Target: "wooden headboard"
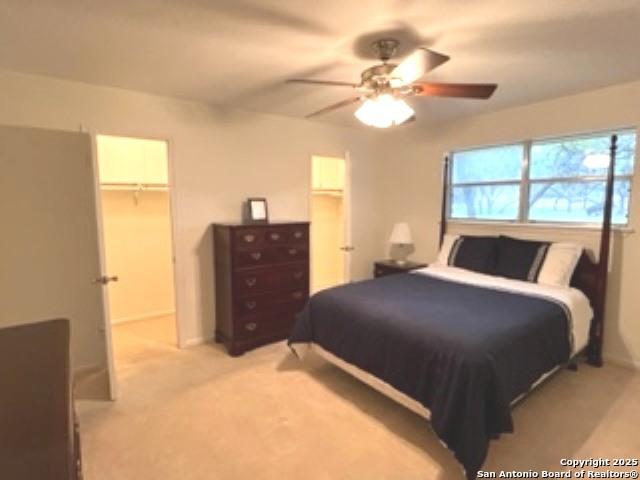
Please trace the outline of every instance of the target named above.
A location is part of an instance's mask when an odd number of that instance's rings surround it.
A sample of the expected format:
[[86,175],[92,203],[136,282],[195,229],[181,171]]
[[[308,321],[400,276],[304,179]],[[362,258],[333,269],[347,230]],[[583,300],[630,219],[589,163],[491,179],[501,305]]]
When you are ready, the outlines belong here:
[[[603,329],[609,261],[611,228],[617,142],[617,135],[612,135],[610,146],[610,162],[608,168],[605,195],[604,211],[601,231],[599,255],[597,262],[585,251],[578,262],[571,281],[571,286],[581,290],[590,301],[594,314],[591,324],[589,340],[586,353],[588,362],[595,366],[602,366]],[[441,218],[439,235],[441,246],[447,229],[447,209],[449,177],[449,158],[445,157],[443,169],[443,180]]]

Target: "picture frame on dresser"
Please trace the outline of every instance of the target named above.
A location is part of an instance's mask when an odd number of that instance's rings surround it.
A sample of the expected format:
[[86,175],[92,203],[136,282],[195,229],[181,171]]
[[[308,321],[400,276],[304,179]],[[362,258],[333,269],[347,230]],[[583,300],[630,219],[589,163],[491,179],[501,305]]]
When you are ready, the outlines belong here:
[[262,224],[269,223],[268,206],[266,198],[260,197],[250,197],[245,202],[243,210],[243,219],[245,224]]

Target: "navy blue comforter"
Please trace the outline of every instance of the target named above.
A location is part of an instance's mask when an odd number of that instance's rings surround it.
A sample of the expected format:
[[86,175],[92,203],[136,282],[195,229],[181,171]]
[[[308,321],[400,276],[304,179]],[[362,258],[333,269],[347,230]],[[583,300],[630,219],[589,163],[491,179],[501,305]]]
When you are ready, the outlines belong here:
[[399,274],[374,280],[359,282],[322,291],[312,297],[298,319],[288,342],[314,342],[340,358],[383,380],[430,410],[432,428],[443,442],[452,450],[470,478],[475,478],[486,457],[489,441],[503,433],[513,431],[510,402],[528,390],[540,376],[568,360],[571,352],[569,314],[564,306],[548,299],[468,285],[419,274]]

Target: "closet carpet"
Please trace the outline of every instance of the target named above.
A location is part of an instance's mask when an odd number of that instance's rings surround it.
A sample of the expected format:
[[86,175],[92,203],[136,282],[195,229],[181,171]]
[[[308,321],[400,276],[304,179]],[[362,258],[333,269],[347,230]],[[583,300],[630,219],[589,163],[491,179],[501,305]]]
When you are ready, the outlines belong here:
[[177,342],[176,337],[176,323],[174,315],[166,315],[146,319],[120,323],[113,326],[112,331],[112,339],[114,347],[116,366],[118,370],[138,365],[139,363],[166,353],[175,353]]
[[[219,345],[206,344],[189,349],[153,348],[144,355],[132,355],[119,371],[120,400],[113,402],[80,401],[78,405],[86,480],[344,479],[453,480],[464,478],[457,464],[422,419],[317,357],[298,362],[282,342],[256,350],[234,359],[227,356]],[[561,470],[560,458],[614,458],[639,457],[640,441],[636,426],[640,424],[640,373],[610,365],[597,369],[582,365],[577,373],[562,371],[514,408],[517,435],[504,435],[500,441],[493,442],[485,469]]]

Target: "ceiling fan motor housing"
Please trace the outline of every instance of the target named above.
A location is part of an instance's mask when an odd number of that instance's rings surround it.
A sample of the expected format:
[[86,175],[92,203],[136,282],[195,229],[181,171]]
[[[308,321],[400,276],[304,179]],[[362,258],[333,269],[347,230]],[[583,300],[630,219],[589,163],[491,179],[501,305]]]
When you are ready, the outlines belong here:
[[390,75],[391,73],[397,65],[393,64],[384,63],[369,68],[362,72],[361,77],[361,86],[373,90],[378,90],[390,87]]
[[399,41],[395,39],[391,38],[385,38],[373,42],[372,46],[377,52],[380,59],[385,63],[393,57],[399,45]]

